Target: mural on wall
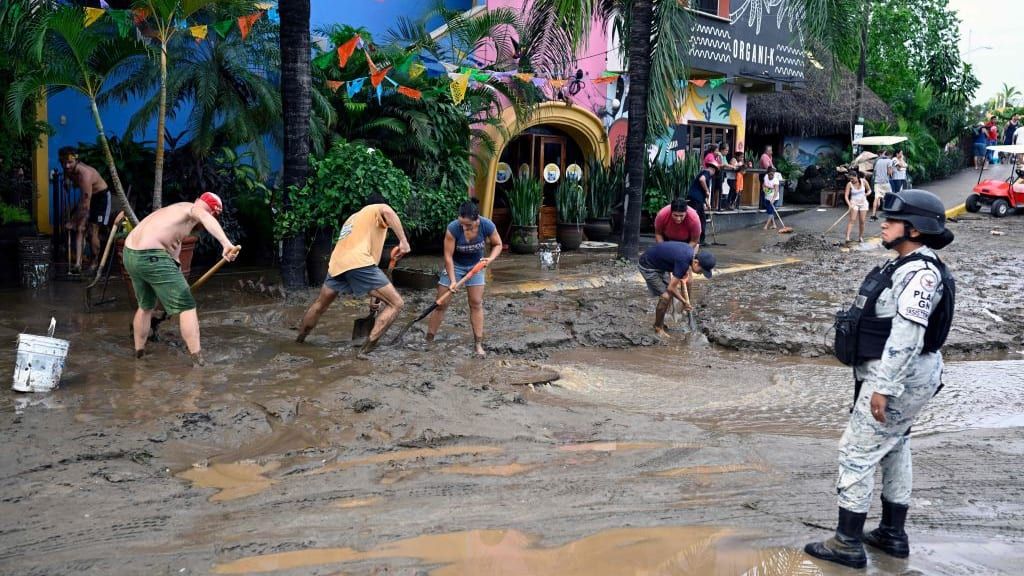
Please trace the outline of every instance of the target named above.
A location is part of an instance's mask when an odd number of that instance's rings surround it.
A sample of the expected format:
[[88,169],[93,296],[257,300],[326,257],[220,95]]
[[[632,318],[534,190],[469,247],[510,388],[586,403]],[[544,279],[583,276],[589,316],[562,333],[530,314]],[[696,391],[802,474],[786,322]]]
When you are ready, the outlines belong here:
[[736,151],[745,151],[745,120],[747,105],[747,96],[739,92],[735,85],[726,84],[713,88],[709,85],[699,86],[689,83],[687,87],[685,100],[679,114],[679,121],[684,124],[692,121],[732,125],[736,126]]
[[840,139],[785,137],[782,154],[787,160],[797,163],[804,168],[813,164],[817,164],[827,158],[838,158],[843,152],[843,143]]

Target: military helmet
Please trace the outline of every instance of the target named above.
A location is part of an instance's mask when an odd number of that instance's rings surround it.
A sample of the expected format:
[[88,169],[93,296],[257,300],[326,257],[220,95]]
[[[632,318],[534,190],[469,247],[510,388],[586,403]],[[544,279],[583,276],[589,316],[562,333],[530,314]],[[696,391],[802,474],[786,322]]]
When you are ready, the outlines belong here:
[[925,190],[910,189],[895,193],[889,193],[884,196],[882,204],[882,210],[886,218],[908,222],[923,235],[939,235],[945,231],[945,208],[941,200],[934,194]]

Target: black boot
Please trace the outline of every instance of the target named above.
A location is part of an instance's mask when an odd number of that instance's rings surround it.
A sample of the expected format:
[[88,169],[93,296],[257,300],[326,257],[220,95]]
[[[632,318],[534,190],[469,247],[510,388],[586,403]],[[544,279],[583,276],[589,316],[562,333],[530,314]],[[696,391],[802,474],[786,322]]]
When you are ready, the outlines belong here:
[[909,506],[889,502],[882,497],[882,516],[879,527],[872,531],[863,534],[863,542],[892,556],[899,558],[907,558],[909,554],[909,542],[904,527]]
[[826,541],[811,543],[805,546],[805,552],[813,557],[854,568],[865,568],[867,561],[866,554],[861,539],[866,513],[855,513],[840,507],[838,526],[834,537]]

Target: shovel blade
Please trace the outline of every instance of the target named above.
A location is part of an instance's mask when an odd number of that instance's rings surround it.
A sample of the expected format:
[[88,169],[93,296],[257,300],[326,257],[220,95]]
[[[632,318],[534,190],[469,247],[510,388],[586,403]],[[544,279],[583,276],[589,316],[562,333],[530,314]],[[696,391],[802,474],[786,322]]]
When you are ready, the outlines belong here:
[[376,314],[372,311],[368,316],[361,318],[357,318],[354,322],[352,332],[352,341],[355,343],[362,341],[369,337],[376,320]]

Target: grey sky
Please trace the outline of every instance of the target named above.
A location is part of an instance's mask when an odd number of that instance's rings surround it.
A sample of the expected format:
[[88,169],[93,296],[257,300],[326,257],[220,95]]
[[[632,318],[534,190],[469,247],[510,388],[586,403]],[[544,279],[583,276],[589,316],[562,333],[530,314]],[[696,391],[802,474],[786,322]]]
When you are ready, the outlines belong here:
[[[1024,92],[1024,0],[949,0],[949,7],[959,12],[961,39],[960,51],[965,61],[970,62],[981,85],[976,95],[976,101],[983,102],[997,93],[1004,82]],[[981,48],[989,45],[991,49]]]

